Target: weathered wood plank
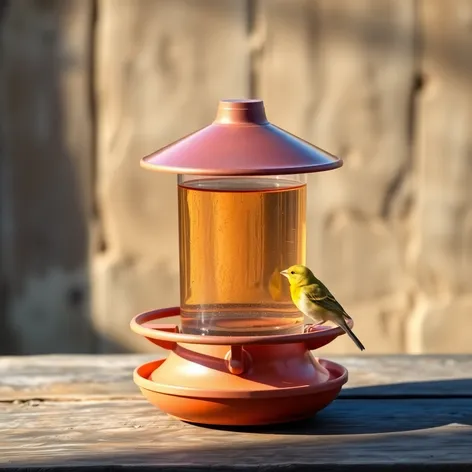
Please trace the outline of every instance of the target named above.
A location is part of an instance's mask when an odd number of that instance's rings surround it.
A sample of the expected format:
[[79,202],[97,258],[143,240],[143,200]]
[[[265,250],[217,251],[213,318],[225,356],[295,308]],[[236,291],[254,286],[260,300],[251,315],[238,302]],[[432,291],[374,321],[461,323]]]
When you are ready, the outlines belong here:
[[0,119],[2,128],[1,158],[2,192],[0,257],[4,281],[0,280],[6,301],[5,311],[0,322],[0,352],[17,353],[92,352],[94,339],[89,321],[88,236],[92,207],[93,138],[92,133],[91,86],[92,0],[20,1],[9,2],[2,14],[1,35],[2,62],[1,81],[3,101]]
[[[346,164],[339,170],[309,176],[307,218],[308,247],[307,262],[331,289],[356,322],[355,329],[369,353],[391,353],[404,352],[403,322],[410,309],[410,281],[403,262],[408,232],[408,207],[411,190],[410,179],[410,109],[414,84],[415,54],[415,16],[413,0],[335,0],[308,1],[302,0],[260,0],[257,4],[254,39],[257,46],[257,92],[265,101],[269,120],[344,158]],[[336,340],[325,352],[356,353],[355,345],[346,336]]]
[[150,466],[178,470],[198,466],[215,466],[233,468],[247,466],[328,465],[345,466],[402,464],[402,466],[472,463],[472,402],[468,400],[448,400],[379,400],[375,401],[359,400],[336,401],[316,417],[296,425],[247,430],[242,429],[232,430],[200,427],[184,423],[164,415],[145,402],[128,401],[64,403],[41,403],[34,405],[0,404],[0,465],[12,467],[50,467],[60,465]]
[[105,399],[116,398],[141,398],[140,392],[133,382],[132,377],[133,370],[141,363],[151,360],[157,356],[145,355],[113,355],[85,356],[58,356],[4,357],[0,358],[0,401],[35,399],[74,399],[101,398]]
[[415,143],[416,167],[415,187],[419,189],[411,221],[412,231],[416,235],[410,261],[418,291],[415,308],[407,329],[409,344],[418,348],[413,352],[439,353],[470,352],[470,329],[460,329],[459,326],[469,326],[472,303],[472,181],[472,36],[471,32],[472,2],[465,0],[453,0],[445,3],[440,0],[420,0],[419,5],[419,15],[422,50],[423,87],[417,103],[417,130]]
[[[204,2],[171,1],[99,0],[96,49],[97,58],[98,164],[97,192],[102,225],[101,250],[95,254],[93,267],[95,294],[93,312],[94,321],[99,331],[126,349],[156,352],[155,347],[127,329],[130,318],[140,311],[179,304],[177,195],[176,176],[142,170],[139,165],[139,158],[211,122],[214,118],[218,100],[225,97],[238,98],[247,95],[249,79],[248,64],[249,54],[246,45],[246,3],[229,0],[208,0]],[[109,344],[102,346],[104,352],[115,351]]]
[[[76,400],[121,398],[122,399],[142,399],[141,394],[132,381],[132,371],[140,364],[155,357],[154,355],[57,356],[7,357],[0,358],[0,401],[39,399]],[[349,381],[342,391],[341,398],[386,397],[451,397],[455,396],[472,397],[472,356],[439,357],[419,356],[344,357],[332,356],[334,360],[346,366],[349,371]]]

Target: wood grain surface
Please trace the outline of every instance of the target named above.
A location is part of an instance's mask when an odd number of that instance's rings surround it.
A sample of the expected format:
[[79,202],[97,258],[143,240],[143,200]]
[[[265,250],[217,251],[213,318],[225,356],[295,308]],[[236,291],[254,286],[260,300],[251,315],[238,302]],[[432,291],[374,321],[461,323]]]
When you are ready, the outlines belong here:
[[[356,321],[355,330],[370,354],[400,353],[470,353],[470,331],[449,329],[468,322],[472,306],[472,157],[472,69],[471,0],[141,0],[2,0],[0,4],[0,344],[1,354],[153,352],[154,346],[129,331],[128,320],[139,311],[179,304],[177,197],[175,176],[143,171],[138,164],[141,157],[212,122],[219,98],[263,98],[269,121],[344,158],[343,169],[309,175],[307,205],[307,262]],[[355,345],[345,335],[325,348],[332,354],[358,354]]]
[[201,2],[181,0],[148,0],[144,2],[133,0],[99,0],[95,42],[96,65],[97,145],[97,205],[99,209],[101,249],[93,256],[91,280],[94,288],[92,316],[96,330],[103,334],[99,352],[117,352],[116,347],[121,346],[121,352],[156,352],[154,346],[128,329],[130,314],[147,310],[155,306],[174,306],[179,304],[177,194],[176,175],[144,171],[138,164],[142,157],[210,123],[214,118],[218,101],[222,97],[237,98],[247,96],[248,56],[244,45],[246,38],[246,1],[208,0]]
[[312,464],[320,465],[387,464],[397,463],[412,464],[445,462],[459,464],[472,460],[472,401],[463,399],[452,402],[448,399],[404,400],[351,400],[337,400],[312,420],[289,426],[250,430],[230,430],[202,427],[184,423],[167,416],[143,401],[32,402],[25,404],[1,404],[0,409],[0,465],[23,467],[42,467],[82,465],[107,466],[168,466],[170,470],[186,470],[181,466],[225,466],[232,470],[237,467],[261,465],[266,466]]
[[[28,400],[35,399],[45,400],[120,399],[141,399],[141,394],[132,381],[132,373],[135,367],[156,357],[149,354],[138,354],[134,355],[61,355],[17,357],[0,357],[0,401]],[[331,359],[346,366],[349,371],[349,380],[340,397],[352,398],[376,396],[393,398],[398,397],[472,397],[472,356],[392,356],[366,357],[330,356]]]
[[146,402],[132,383],[133,368],[153,356],[141,355],[64,355],[9,357],[0,358],[0,470],[71,470],[89,468],[96,470],[138,470],[183,471],[200,470],[223,471],[262,470],[304,471],[316,466],[316,470],[468,470],[472,463],[472,356],[433,356],[333,357],[349,369],[350,379],[339,398],[315,417],[299,423],[262,428],[214,428],[188,424],[169,417]]
[[88,259],[90,242],[90,226],[93,209],[93,168],[94,126],[91,102],[93,45],[92,35],[93,0],[47,1],[29,1],[7,2],[0,24],[0,45],[2,65],[0,69],[1,108],[0,165],[0,285],[5,297],[5,311],[0,300],[0,352],[11,354],[70,352],[68,353],[93,352],[96,339],[89,319],[91,294],[88,277]]
[[472,36],[471,32],[472,2],[468,0],[455,0],[448,2],[437,0],[419,0],[418,13],[421,21],[419,27],[422,32],[421,63],[423,90],[418,100],[416,121],[417,127],[414,145],[415,187],[419,189],[411,220],[412,224],[411,231],[416,234],[414,270],[412,274],[421,294],[407,326],[410,352],[451,352],[450,346],[454,346],[455,352],[471,352],[469,329],[449,329],[452,315],[456,326],[469,325],[472,308],[472,201],[472,134],[468,125],[472,120]]
[[[265,101],[269,120],[297,135],[343,158],[345,165],[338,171],[309,174],[307,192],[307,263],[326,284],[355,320],[355,331],[370,353],[380,354],[405,352],[404,331],[405,318],[410,311],[410,288],[404,260],[409,241],[407,207],[413,190],[409,184],[411,156],[408,119],[415,69],[415,2],[390,0],[328,0],[316,1],[294,0],[259,0],[257,4],[255,19],[260,45],[256,66],[257,92]],[[343,354],[355,352],[352,341],[345,335],[326,347],[325,352]],[[283,101],[279,98],[283,89]]]

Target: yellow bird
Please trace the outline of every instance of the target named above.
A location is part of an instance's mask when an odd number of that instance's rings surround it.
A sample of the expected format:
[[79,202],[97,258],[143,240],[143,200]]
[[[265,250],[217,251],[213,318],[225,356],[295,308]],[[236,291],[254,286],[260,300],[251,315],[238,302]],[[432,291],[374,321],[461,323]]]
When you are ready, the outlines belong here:
[[288,279],[290,286],[291,298],[298,309],[307,316],[311,318],[319,325],[323,324],[327,321],[331,321],[344,330],[362,352],[365,348],[361,342],[346,323],[346,319],[351,319],[344,309],[321,281],[316,278],[310,269],[302,265],[294,265],[286,269],[279,272]]

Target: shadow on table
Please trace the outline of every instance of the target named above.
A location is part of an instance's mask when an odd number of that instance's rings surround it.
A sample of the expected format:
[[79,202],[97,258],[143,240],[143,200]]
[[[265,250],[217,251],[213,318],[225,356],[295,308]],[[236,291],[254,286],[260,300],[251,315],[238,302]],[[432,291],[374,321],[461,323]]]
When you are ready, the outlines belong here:
[[[0,456],[0,471],[24,470],[42,472],[48,468],[57,472],[82,472],[87,469],[95,471],[146,472],[157,470],[164,472],[237,472],[277,470],[287,472],[344,472],[348,470],[368,472],[418,472],[450,470],[456,472],[470,472],[470,428],[453,427],[440,429],[433,433],[427,430],[411,432],[402,431],[395,434],[357,434],[364,432],[362,424],[357,427],[347,426],[355,421],[349,414],[342,419],[333,412],[337,409],[334,405],[317,419],[284,428],[271,428],[252,432],[259,433],[270,433],[265,436],[223,431],[213,428],[200,428],[172,420],[169,426],[142,434],[137,430],[130,432],[119,428],[110,434],[113,439],[92,445],[89,437],[83,446],[76,439],[72,445],[56,439],[53,450],[47,447],[43,450],[35,444],[24,446],[21,454],[16,451],[9,455],[7,467],[2,469],[2,462],[5,458]],[[443,421],[430,421],[430,427],[441,426]],[[372,416],[375,422],[381,420],[376,411]],[[341,400],[337,404],[352,403],[357,401]],[[470,418],[472,407],[469,402],[467,409]],[[378,427],[370,431],[380,432]],[[335,434],[350,434],[341,437]]]
[[[96,430],[77,427],[51,438],[49,431],[35,430],[31,443],[18,439],[21,449],[0,449],[0,470],[25,467],[30,471],[53,467],[55,472],[92,470],[99,471],[118,470],[122,472],[164,471],[223,472],[240,472],[250,470],[283,470],[287,472],[330,471],[360,470],[364,472],[395,471],[423,472],[427,470],[442,470],[438,466],[445,463],[456,472],[469,472],[472,416],[472,398],[383,398],[379,395],[389,389],[388,385],[379,390],[378,386],[358,388],[365,395],[376,392],[379,396],[369,399],[357,394],[356,389],[346,389],[347,398],[341,397],[312,419],[286,425],[261,428],[221,428],[193,425],[169,418],[162,421],[163,415],[149,405],[149,412],[139,420],[139,428],[122,427],[120,421],[107,428],[107,417],[103,418],[104,425],[96,424]],[[460,390],[471,384],[472,380],[460,379],[425,383],[430,387],[436,384],[441,391]],[[420,382],[411,384],[412,388],[422,390]],[[75,434],[71,444],[67,434]],[[7,469],[2,469],[3,461],[7,460]],[[75,421],[80,423],[80,417],[75,415]]]
[[346,389],[334,402],[316,415],[308,419],[287,424],[262,427],[218,427],[203,425],[197,426],[218,430],[259,434],[298,435],[355,435],[410,431],[436,428],[452,424],[472,426],[472,379],[453,379],[435,381],[403,383]]

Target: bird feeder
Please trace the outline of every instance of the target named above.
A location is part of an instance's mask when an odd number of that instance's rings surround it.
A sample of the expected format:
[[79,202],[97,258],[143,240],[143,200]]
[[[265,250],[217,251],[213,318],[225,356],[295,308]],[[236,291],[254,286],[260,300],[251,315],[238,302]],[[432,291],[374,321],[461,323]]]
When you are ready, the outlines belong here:
[[[153,310],[137,315],[131,322],[131,330],[170,352],[167,358],[143,364],[134,371],[134,380],[148,400],[163,411],[184,421],[217,425],[258,425],[293,421],[311,416],[334,400],[347,379],[347,369],[333,362],[315,357],[311,351],[326,345],[344,332],[339,328],[320,326],[310,329],[304,325],[304,318],[291,301],[288,284],[282,280],[281,270],[295,264],[306,264],[306,197],[307,173],[331,170],[343,165],[340,159],[268,122],[262,100],[221,100],[213,123],[142,159],[140,164],[146,169],[177,174],[179,220],[180,306]],[[180,325],[162,323],[166,318],[180,316]]]

